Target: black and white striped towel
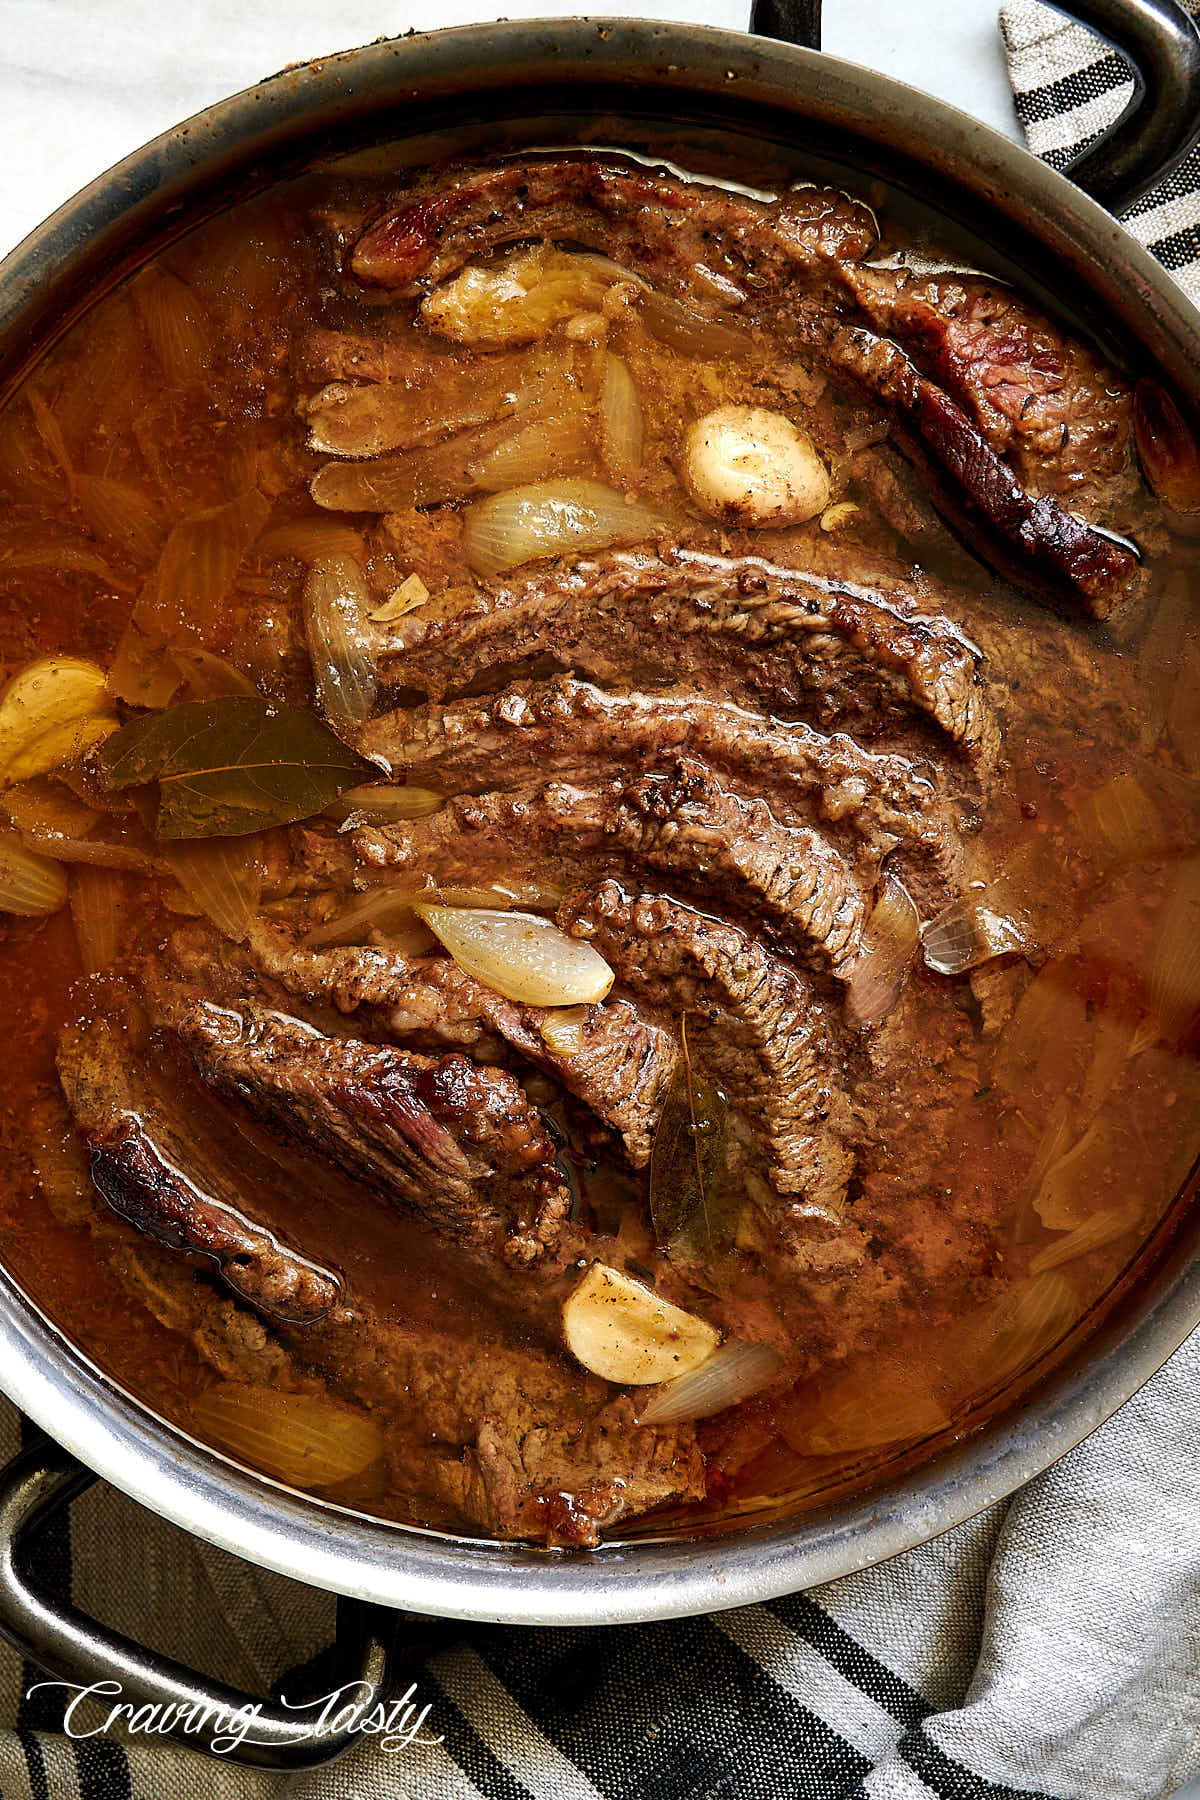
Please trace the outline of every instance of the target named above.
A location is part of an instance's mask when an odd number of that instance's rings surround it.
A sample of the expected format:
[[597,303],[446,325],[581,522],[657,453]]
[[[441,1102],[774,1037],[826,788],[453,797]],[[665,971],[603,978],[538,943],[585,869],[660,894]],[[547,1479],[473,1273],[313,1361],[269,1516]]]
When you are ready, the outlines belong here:
[[[1200,1772],[1200,1334],[1114,1420],[1018,1496],[919,1550],[806,1595],[672,1625],[575,1630],[421,1627],[426,1644],[413,1670],[430,1743],[388,1753],[368,1738],[333,1768],[308,1776],[266,1777],[117,1732],[99,1733],[103,1711],[82,1709],[63,1733],[63,1698],[0,1641],[0,1800],[561,1800],[1163,1800]],[[154,1647],[252,1692],[321,1693],[331,1601],[187,1538],[118,1495],[93,1489],[47,1543],[40,1576],[46,1587]],[[1001,15],[1018,105],[1034,149],[1061,163],[1123,105],[1121,64],[1033,0],[1018,0]],[[1194,156],[1163,190],[1142,203],[1130,223],[1200,300],[1200,159]],[[23,1425],[0,1401],[0,1459],[15,1450]]]
[[[1133,88],[1129,65],[1087,30],[1038,0],[1012,0],[1000,10],[1000,21],[1016,109],[1031,149],[1059,169],[1116,119],[1128,101]],[[1194,302],[1200,305],[1200,149],[1194,150],[1166,182],[1146,196],[1124,217],[1127,228],[1165,264]]]

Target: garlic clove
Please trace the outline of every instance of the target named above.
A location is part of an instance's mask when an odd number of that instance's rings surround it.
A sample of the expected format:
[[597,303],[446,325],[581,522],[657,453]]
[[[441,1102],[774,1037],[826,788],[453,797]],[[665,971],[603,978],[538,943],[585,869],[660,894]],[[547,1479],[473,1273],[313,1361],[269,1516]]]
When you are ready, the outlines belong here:
[[764,409],[728,405],[707,414],[692,425],[685,438],[683,475],[686,487],[697,505],[711,516],[728,524],[780,527],[801,523],[825,511],[831,492],[828,472],[810,439],[786,415]]
[[720,1335],[708,1322],[660,1298],[649,1288],[610,1266],[595,1262],[563,1305],[562,1320],[567,1347],[585,1368],[604,1379],[623,1385],[651,1385],[687,1375],[707,1361],[719,1345]]

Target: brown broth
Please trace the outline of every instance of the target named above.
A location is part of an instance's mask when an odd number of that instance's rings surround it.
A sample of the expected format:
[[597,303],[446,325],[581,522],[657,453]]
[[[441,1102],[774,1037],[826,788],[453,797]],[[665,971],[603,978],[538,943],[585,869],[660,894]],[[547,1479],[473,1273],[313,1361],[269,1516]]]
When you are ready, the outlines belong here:
[[[887,1466],[975,1430],[999,1400],[1044,1372],[1081,1322],[1096,1316],[1171,1208],[1198,1152],[1195,1035],[1166,1040],[1147,1023],[1148,996],[1172,888],[1184,883],[1200,918],[1200,882],[1195,875],[1200,757],[1196,702],[1200,644],[1191,608],[1196,549],[1160,533],[1140,609],[1113,634],[1064,623],[1018,599],[947,540],[931,548],[926,568],[950,590],[959,620],[1000,669],[1019,653],[1077,657],[1080,681],[1104,684],[1106,735],[1085,743],[1071,719],[1042,711],[1006,737],[1006,804],[983,829],[994,867],[1029,834],[1064,827],[1083,798],[1128,772],[1166,827],[1151,852],[1127,855],[1092,889],[1084,869],[1062,869],[1062,904],[1082,920],[1061,951],[1021,977],[1014,1010],[993,1031],[986,996],[917,968],[904,1026],[924,1061],[947,1072],[937,1119],[907,1108],[902,1072],[878,1102],[886,1151],[861,1169],[852,1205],[867,1223],[903,1212],[913,1304],[819,1369],[799,1358],[793,1386],[700,1428],[714,1478],[709,1504],[652,1518],[650,1529],[798,1507],[869,1486]],[[0,663],[9,675],[37,656],[63,652],[111,663],[171,521],[230,501],[253,480],[270,500],[270,520],[217,605],[199,589],[176,624],[191,641],[237,665],[271,697],[309,703],[308,670],[298,623],[301,563],[262,547],[273,531],[318,517],[305,486],[312,469],[283,381],[291,339],[322,315],[321,272],[305,242],[306,178],[196,230],[94,307],[32,371],[0,415]],[[9,1097],[0,1144],[0,1258],[36,1305],[92,1360],[153,1411],[193,1432],[196,1400],[223,1379],[187,1334],[129,1299],[120,1271],[138,1236],[91,1192],[54,1073],[54,1038],[78,1008],[79,955],[67,910],[43,921],[8,918],[0,928],[0,1006],[6,1025],[2,1070]],[[523,1341],[521,1331],[425,1225],[386,1210],[348,1181],[249,1131],[255,1154],[280,1174],[255,1188],[255,1214],[368,1296],[381,1318],[425,1322],[477,1345]],[[752,395],[744,371],[664,355],[633,321],[614,339],[650,404],[646,497],[679,501],[668,423],[703,395],[715,404]],[[584,1170],[581,1202],[617,1228],[597,1238],[597,1254],[650,1254],[629,1176]],[[376,553],[378,583],[415,571],[432,586],[462,577],[452,535],[414,513],[406,542]],[[407,1488],[393,1468],[321,1490],[326,1498],[411,1522],[453,1529],[454,1516]],[[169,883],[127,876],[128,943],[141,953],[159,944],[189,905]],[[859,522],[871,549],[907,562],[881,520]],[[192,322],[174,335],[154,301],[164,285]],[[105,484],[148,499],[148,524]],[[826,1297],[832,1313],[845,1301],[834,1279]],[[1177,979],[1196,981],[1181,946]],[[225,1108],[229,1133],[250,1129]]]

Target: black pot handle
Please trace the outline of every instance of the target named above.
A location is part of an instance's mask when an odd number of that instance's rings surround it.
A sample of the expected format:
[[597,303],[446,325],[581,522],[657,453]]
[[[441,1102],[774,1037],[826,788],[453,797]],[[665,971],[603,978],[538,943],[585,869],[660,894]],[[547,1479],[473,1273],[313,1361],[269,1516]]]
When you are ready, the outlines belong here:
[[[1122,214],[1167,177],[1200,138],[1200,30],[1178,0],[1050,0],[1058,9],[1099,33],[1130,61],[1134,78],[1133,95],[1119,119],[1065,167],[1064,173],[1113,213]],[[753,0],[751,31],[813,49],[820,48],[820,0]]]
[[[259,1701],[152,1652],[96,1622],[72,1606],[55,1603],[38,1592],[29,1573],[37,1538],[47,1523],[97,1479],[48,1437],[19,1454],[0,1475],[0,1635],[55,1679],[77,1688],[108,1682],[107,1703],[157,1706],[159,1720],[176,1719],[172,1730],[154,1729],[152,1742],[169,1740],[192,1749],[212,1752],[219,1743],[222,1760],[266,1769],[294,1771],[322,1766],[340,1755],[359,1739],[352,1725],[339,1729],[321,1729],[321,1708],[292,1710],[282,1703]],[[397,1615],[385,1609],[341,1599],[338,1608],[337,1664],[344,1672],[331,1678],[330,1692],[345,1687],[345,1702],[355,1702],[359,1721],[387,1702],[390,1686],[390,1650]],[[240,1744],[235,1741],[247,1708],[254,1709],[249,1731]],[[234,1721],[233,1729],[222,1733],[216,1723],[223,1717]]]

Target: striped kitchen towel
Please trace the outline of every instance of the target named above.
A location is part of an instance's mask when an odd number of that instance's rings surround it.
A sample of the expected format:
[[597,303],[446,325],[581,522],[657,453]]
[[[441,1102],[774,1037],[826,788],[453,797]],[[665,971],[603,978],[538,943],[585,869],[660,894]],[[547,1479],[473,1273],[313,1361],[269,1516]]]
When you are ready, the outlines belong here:
[[[1133,93],[1129,64],[1086,29],[1038,0],[1012,0],[1000,10],[1000,22],[1016,110],[1031,150],[1060,170],[1118,117]],[[1194,149],[1169,179],[1138,202],[1124,218],[1127,228],[1171,270],[1194,303],[1200,304],[1200,148]]]
[[[1163,1800],[1200,1772],[1200,1333],[1112,1421],[1021,1493],[922,1548],[807,1594],[669,1625],[547,1630],[398,1622],[420,1727],[411,1743],[365,1735],[341,1762],[310,1775],[268,1776],[156,1744],[150,1719],[134,1734],[106,1724],[116,1698],[73,1704],[74,1698],[0,1644],[0,1797],[14,1800]],[[48,1589],[159,1649],[260,1695],[272,1687],[292,1700],[329,1692],[338,1679],[319,1656],[332,1627],[330,1600],[191,1539],[115,1493],[91,1490],[47,1542],[39,1576]],[[0,1401],[0,1457],[16,1447],[20,1421]]]

